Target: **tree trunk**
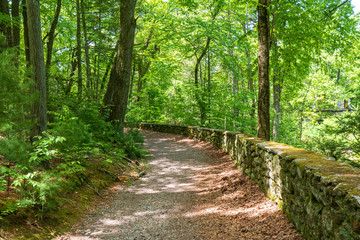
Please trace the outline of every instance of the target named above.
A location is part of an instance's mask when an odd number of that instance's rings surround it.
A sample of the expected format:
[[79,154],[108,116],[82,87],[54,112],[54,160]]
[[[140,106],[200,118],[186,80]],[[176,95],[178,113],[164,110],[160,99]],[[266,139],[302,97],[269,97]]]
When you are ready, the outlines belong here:
[[47,130],[47,116],[46,93],[46,88],[45,67],[43,47],[41,30],[40,11],[39,0],[27,0],[27,15],[29,31],[30,57],[30,62],[33,72],[32,76],[35,83],[34,90],[37,96],[37,97],[33,105],[32,113],[35,120],[35,125],[32,130],[31,139],[36,136],[40,135]]
[[[279,70],[276,66],[273,72],[273,106],[275,111],[275,115],[273,123],[273,140],[275,140],[279,138],[279,134],[280,116],[280,104],[281,94],[282,88],[279,75]],[[277,39],[275,38],[273,39],[275,60],[274,59],[275,64],[278,64],[277,45]]]
[[199,90],[201,89],[201,85],[199,88],[199,69],[201,62],[201,61],[206,54],[209,47],[210,41],[211,40],[210,37],[207,37],[207,39],[205,47],[202,52],[198,59],[197,57],[194,73],[195,81],[195,96],[197,103],[199,107],[200,113],[200,124],[203,126],[205,124],[206,118],[206,108],[205,103],[202,96],[200,95]]
[[[135,74],[136,70],[136,66],[137,65],[133,64],[133,67],[131,75],[130,84],[129,93],[128,100],[131,100],[133,89]],[[130,103],[131,105],[131,102]]]
[[89,52],[89,48],[87,36],[86,20],[85,15],[85,5],[83,0],[81,0],[81,6],[82,22],[84,41],[85,60],[86,66],[86,85],[87,89],[90,89],[91,83],[91,74],[90,65]]
[[76,6],[77,24],[77,36],[76,34],[77,42],[77,54],[78,72],[78,100],[80,101],[82,97],[82,69],[81,64],[82,66],[81,57],[81,27],[80,10],[80,5],[79,0],[76,0]]
[[101,32],[102,30],[102,21],[101,23],[102,15],[102,0],[100,0],[99,2],[99,6],[98,23],[98,38],[99,40],[97,50],[98,48],[97,59],[97,73],[95,87],[95,98],[98,99],[98,94],[100,78],[100,64],[101,54],[102,36]]
[[[10,47],[12,46],[12,39],[11,26],[10,22],[8,22],[3,20],[1,21],[0,22],[0,31],[5,37],[5,42],[3,43],[0,42],[0,46],[3,48]],[[9,5],[8,0],[0,0],[0,12],[4,15],[10,17],[9,10]]]
[[273,127],[273,139],[275,140],[279,138],[279,133],[280,115],[280,100],[281,88],[277,74],[278,74],[278,71],[274,71],[273,82],[273,104],[275,112],[275,115]]
[[48,79],[49,75],[49,70],[51,65],[52,55],[53,46],[55,38],[56,37],[55,32],[57,25],[61,9],[62,0],[57,0],[57,5],[53,21],[52,22],[50,30],[47,36],[48,38],[48,42],[46,43],[47,47],[46,69],[46,76]]
[[[116,45],[113,51],[112,52],[110,59],[112,59],[108,62],[102,81],[100,87],[100,95],[104,89],[105,84],[107,79],[107,77],[113,64],[116,60],[116,57],[114,60],[115,53],[117,52],[119,45],[119,41],[117,41]],[[105,102],[104,102],[104,106],[108,106],[106,105],[111,104],[112,97],[112,93],[111,95],[111,98],[108,104],[105,104]],[[107,91],[109,88],[108,86]],[[113,90],[114,89],[110,90],[113,91]],[[105,97],[104,98],[105,100]]]
[[259,87],[258,104],[258,111],[257,132],[257,136],[266,140],[270,140],[270,99],[269,76],[269,18],[268,9],[269,5],[268,0],[259,0],[258,7],[258,35],[259,45],[258,68]]
[[25,54],[27,64],[29,67],[30,61],[30,54],[29,37],[29,32],[27,12],[27,8],[26,4],[22,3],[22,12],[23,18],[24,36]]
[[18,0],[12,0],[12,13],[11,11],[14,24],[13,22],[12,33],[12,46],[18,48],[20,44],[20,1]]
[[114,90],[111,109],[110,116],[109,120],[117,127],[121,134],[123,133],[123,128],[126,110],[127,108],[128,95],[131,71],[132,57],[134,43],[136,22],[134,18],[134,14],[135,10],[136,0],[120,0],[120,33],[119,46],[117,56],[117,60],[114,64],[114,74],[110,74],[110,83],[113,77],[113,83]]
[[[114,92],[114,84],[116,77],[116,72],[115,74],[117,62],[118,60],[118,56],[116,56],[115,60],[112,66],[110,73],[109,81],[108,82],[106,91],[103,98],[103,107],[101,113],[103,116],[108,114],[107,110],[106,112],[105,110],[109,109],[110,105],[112,104]],[[108,117],[107,115],[106,117]]]
[[135,101],[139,101],[140,99],[140,94],[142,90],[143,86],[143,79],[147,72],[151,64],[151,61],[146,62],[146,60],[139,57],[138,68],[138,81],[137,92],[137,96]]
[[[208,60],[207,58],[208,62],[207,65],[208,69],[206,70],[208,70],[208,74],[207,78],[208,82],[207,88],[208,96],[208,108],[209,108],[211,107],[211,70],[210,53],[210,45],[209,43],[208,54]],[[211,117],[209,117],[208,119],[208,123],[210,126],[211,122]],[[208,110],[210,116],[211,111],[210,113],[209,109]]]
[[66,87],[65,86],[64,94],[66,95],[70,94],[71,90],[72,87],[74,83],[74,79],[73,78],[75,74],[75,71],[78,65],[77,62],[76,57],[76,53],[75,55],[76,50],[73,51],[75,52],[73,52],[70,60],[69,60],[71,63],[71,70],[68,79],[68,83]]

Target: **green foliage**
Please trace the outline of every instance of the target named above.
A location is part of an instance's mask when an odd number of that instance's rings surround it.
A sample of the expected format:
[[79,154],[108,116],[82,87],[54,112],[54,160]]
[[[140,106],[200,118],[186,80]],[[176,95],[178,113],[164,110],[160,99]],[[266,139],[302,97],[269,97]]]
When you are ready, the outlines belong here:
[[23,138],[26,134],[31,124],[27,117],[30,109],[30,104],[33,100],[33,96],[28,93],[31,85],[26,76],[25,68],[21,65],[17,67],[13,64],[16,58],[16,53],[11,49],[8,50],[0,52],[0,135],[10,138]]
[[139,158],[143,157],[143,150],[141,150],[140,145],[144,143],[144,139],[143,137],[138,130],[134,129],[130,129],[124,136],[122,140],[124,147],[125,153],[131,158]]
[[348,162],[355,166],[360,167],[359,156],[360,158],[360,133],[359,112],[358,110],[351,112],[347,112],[337,116],[328,117],[323,123],[314,125],[308,128],[307,132],[305,134],[306,139],[304,143],[307,148],[333,157],[337,160]]
[[60,199],[57,195],[60,189],[60,179],[56,175],[52,173],[35,171],[19,176],[13,183],[17,191],[22,197],[17,203],[17,208],[28,208],[30,207],[38,211],[38,216],[41,217],[48,210],[58,207],[60,203]]
[[340,134],[336,133],[337,131],[334,119],[326,119],[322,124],[315,123],[311,126],[307,126],[307,130],[304,134],[305,139],[304,141],[306,148],[331,156],[338,160],[344,159],[343,154],[345,149],[344,134]]
[[9,169],[8,168],[1,165],[0,166],[0,191],[5,191],[6,189],[7,180],[5,179],[7,174],[8,174]]
[[[81,121],[81,119],[72,112],[69,107],[63,106],[62,110],[59,113],[55,112],[51,112],[55,117],[53,123],[49,124],[51,128],[48,132],[55,136],[60,136],[65,139],[59,139],[57,141],[55,137],[56,145],[60,150],[64,150],[70,146],[81,146],[90,143],[92,140],[92,134],[90,133],[88,125]],[[66,139],[66,142],[63,140]]]
[[56,149],[54,149],[54,146],[61,144],[66,140],[64,137],[57,136],[57,137],[51,135],[47,133],[46,132],[44,137],[40,136],[36,137],[39,139],[37,141],[33,142],[33,150],[30,154],[29,163],[33,166],[38,166],[42,164],[47,164],[53,158],[57,156],[54,156],[60,152]]
[[2,155],[7,161],[15,163],[26,164],[27,161],[29,157],[29,155],[31,151],[31,145],[29,142],[22,140],[3,138],[5,139],[0,139],[0,155]]

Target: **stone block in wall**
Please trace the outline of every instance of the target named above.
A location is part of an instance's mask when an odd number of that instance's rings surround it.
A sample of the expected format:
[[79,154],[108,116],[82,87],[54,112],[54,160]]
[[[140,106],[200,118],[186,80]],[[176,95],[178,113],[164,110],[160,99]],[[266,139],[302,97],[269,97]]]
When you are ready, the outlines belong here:
[[140,127],[159,131],[180,133],[195,138],[206,140],[223,149],[227,150],[241,170],[261,186],[263,190],[268,196],[277,201],[284,212],[295,225],[305,238],[312,239],[360,239],[360,170],[334,161],[323,155],[296,148],[283,144],[265,141],[243,134],[218,130],[193,127],[175,127],[152,124],[139,125]]

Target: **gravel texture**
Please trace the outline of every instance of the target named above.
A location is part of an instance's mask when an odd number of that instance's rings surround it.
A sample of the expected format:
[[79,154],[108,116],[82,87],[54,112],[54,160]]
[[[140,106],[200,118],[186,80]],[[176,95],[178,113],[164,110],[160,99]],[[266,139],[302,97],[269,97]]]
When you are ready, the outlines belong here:
[[137,181],[129,185],[118,185],[112,195],[110,203],[100,206],[97,210],[90,213],[79,223],[75,225],[69,233],[57,238],[63,240],[77,240],[110,239],[139,240],[172,239],[176,240],[207,239],[303,239],[276,205],[264,195],[256,185],[239,171],[224,152],[215,148],[210,144],[176,135],[146,131],[142,131],[146,139],[145,146],[153,156],[148,165],[147,174]]

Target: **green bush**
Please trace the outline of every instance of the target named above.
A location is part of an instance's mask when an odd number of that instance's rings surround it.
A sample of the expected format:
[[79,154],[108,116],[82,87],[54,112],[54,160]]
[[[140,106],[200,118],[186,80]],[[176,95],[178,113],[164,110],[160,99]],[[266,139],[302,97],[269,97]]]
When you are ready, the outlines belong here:
[[143,137],[137,129],[129,129],[127,133],[124,134],[122,141],[123,144],[125,149],[125,153],[131,158],[140,158],[143,156],[143,152],[141,148],[139,147],[144,143],[144,139]]
[[338,115],[329,117],[320,124],[314,124],[308,128],[304,135],[305,135],[305,148],[328,155],[338,160],[348,162],[355,166],[360,166],[357,159],[360,155],[360,124],[359,120],[360,115],[358,110],[353,112],[348,112]]
[[19,208],[28,208],[30,207],[37,211],[39,217],[42,217],[46,211],[53,209],[59,206],[60,202],[60,199],[57,195],[60,189],[60,180],[57,175],[50,172],[45,172],[35,171],[26,174],[20,175],[18,177],[13,184],[16,188],[17,193],[21,195],[21,199],[17,202],[16,206]]
[[54,112],[51,113],[55,116],[54,122],[49,124],[50,128],[49,133],[55,136],[60,136],[66,139],[67,141],[59,142],[55,145],[61,150],[65,150],[75,146],[81,146],[90,143],[92,140],[92,135],[88,126],[83,122],[71,111],[69,107],[64,106],[62,110],[58,113]]

